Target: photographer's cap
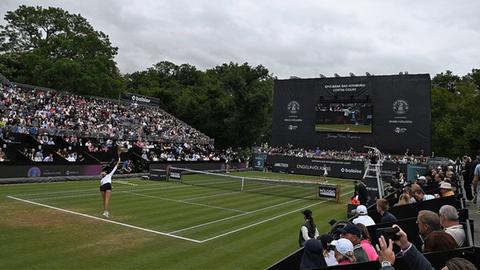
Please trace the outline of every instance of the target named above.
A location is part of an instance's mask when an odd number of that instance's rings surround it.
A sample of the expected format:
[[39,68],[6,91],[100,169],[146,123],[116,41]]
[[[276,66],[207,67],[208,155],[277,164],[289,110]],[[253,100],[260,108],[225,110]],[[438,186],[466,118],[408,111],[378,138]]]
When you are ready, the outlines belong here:
[[348,252],[353,252],[353,245],[351,241],[347,239],[343,238],[342,238],[333,241],[329,244],[335,246],[336,250],[341,254],[345,256]]
[[343,234],[344,233],[351,233],[349,234],[355,235],[360,238],[361,237],[361,233],[359,228],[355,225],[351,224],[349,224],[344,227],[345,228],[339,228],[338,231]]
[[301,213],[306,216],[311,216],[312,215],[312,211],[310,209],[306,209],[301,212]]
[[364,215],[368,214],[368,212],[366,206],[362,205],[358,205],[360,206],[357,206],[356,210],[357,214],[361,214]]

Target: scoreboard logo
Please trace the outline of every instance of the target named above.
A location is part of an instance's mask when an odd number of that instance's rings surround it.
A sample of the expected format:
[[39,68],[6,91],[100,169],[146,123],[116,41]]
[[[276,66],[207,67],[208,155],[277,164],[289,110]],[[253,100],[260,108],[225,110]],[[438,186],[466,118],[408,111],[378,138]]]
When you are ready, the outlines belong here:
[[401,115],[402,115],[408,112],[409,108],[409,104],[404,100],[400,99],[395,101],[394,100],[393,106],[393,110],[396,114]]
[[297,114],[300,109],[300,104],[296,101],[290,101],[287,106],[288,111],[292,114]]

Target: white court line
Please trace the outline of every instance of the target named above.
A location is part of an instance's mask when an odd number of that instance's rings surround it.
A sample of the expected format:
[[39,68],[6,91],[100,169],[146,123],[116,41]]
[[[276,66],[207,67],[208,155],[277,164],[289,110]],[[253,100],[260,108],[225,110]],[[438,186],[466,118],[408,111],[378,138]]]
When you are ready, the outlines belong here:
[[175,233],[184,231],[208,225],[216,223],[246,215],[254,213],[273,208],[283,205],[295,202],[304,199],[297,199],[293,200],[270,206],[258,209],[244,213],[216,220],[201,224],[173,231],[169,232],[170,233]]
[[116,183],[121,184],[133,186],[138,186],[138,184],[127,182],[129,181],[117,180],[112,180],[112,183]]
[[[40,197],[28,198],[29,199],[35,201],[40,201],[42,200],[68,198],[83,197],[96,196],[97,196],[101,193],[97,192],[93,193],[91,192],[89,193],[84,192],[76,194],[61,196]],[[157,188],[139,189],[133,189],[136,192],[145,191],[169,189],[178,188],[178,186],[173,186],[175,187],[167,187],[163,188],[155,187]],[[116,194],[117,192],[122,193],[129,192],[127,191],[132,189],[129,189],[117,189],[112,193]],[[20,194],[18,195],[11,195],[14,196],[23,196]],[[191,199],[188,199],[184,201],[188,201]],[[43,194],[38,194],[41,195],[45,195]],[[89,190],[92,191],[92,189]]]
[[[35,201],[39,201],[51,199],[53,200],[55,199],[70,198],[83,197],[94,196],[98,196],[102,194],[99,192],[96,193],[92,193],[76,194],[61,196],[43,197],[27,198],[30,200]],[[14,195],[17,196],[19,195]]]
[[[69,190],[54,192],[40,193],[20,194],[10,195],[13,196],[23,196],[21,197],[28,196],[48,195],[61,194],[66,194],[71,193],[75,195],[69,195],[68,197],[74,197],[91,196],[93,193],[91,193],[92,190],[98,190],[98,186],[97,188],[94,188],[70,191]],[[169,189],[184,188],[184,186],[172,185],[168,185],[164,187],[142,188],[135,188],[135,191],[146,191],[162,189]],[[60,196],[56,197],[43,197],[45,198],[40,197],[40,199],[57,198],[67,197],[65,196]],[[154,186],[165,185],[163,184],[146,184],[141,186]],[[123,190],[128,190],[128,188],[123,189],[119,188],[120,189],[114,189],[119,191],[120,192]],[[34,198],[29,198],[32,199]]]
[[[226,194],[243,193],[249,194],[251,192],[264,189],[271,189],[271,187],[262,187],[264,188],[253,189],[241,191],[241,190],[234,191],[228,192],[216,193],[212,195],[208,195],[202,196],[194,197],[187,199],[183,200],[186,201],[190,201],[198,199],[208,198],[212,197],[221,196]],[[267,194],[263,194],[267,196],[269,195]],[[274,196],[273,194],[272,196]]]
[[129,191],[122,191],[122,193],[126,193],[138,196],[144,197],[157,199],[167,201],[175,202],[180,203],[193,205],[205,207],[210,208],[225,210],[230,211],[238,212],[242,213],[246,213],[246,211],[231,208],[227,208],[198,203],[189,202],[181,200],[178,200],[149,195],[142,194]]
[[[31,193],[23,194],[11,195],[14,196],[27,196],[46,195],[60,194],[73,193],[79,193],[79,194],[83,192],[92,191],[93,187],[88,189],[83,189],[67,190],[61,191],[49,192]],[[154,186],[163,185],[165,184],[144,184],[141,186]],[[64,182],[60,182],[64,184],[66,183]]]
[[[285,213],[254,223],[240,228],[232,231],[228,232],[209,238],[199,241],[202,243],[222,237],[231,234],[253,227],[266,222],[274,220],[279,218],[293,213],[297,213],[300,211],[306,209],[304,208],[309,208],[329,201],[322,201],[317,203],[316,203]],[[343,197],[349,194],[351,194],[355,191],[351,191],[351,192],[346,193],[340,197]]]
[[[81,197],[97,196],[101,193],[95,192],[96,193],[88,192],[90,193],[82,192],[76,193],[67,191],[64,193],[75,193],[70,195],[58,196],[45,197],[41,197],[27,198],[33,201],[38,201],[52,199],[72,198]],[[165,187],[145,188],[136,188],[132,190],[136,192],[145,191],[158,190],[179,188],[184,186],[169,186]],[[239,193],[243,191],[235,191],[233,192],[229,192],[217,193],[213,195],[205,196],[191,197],[188,199],[181,201],[188,202],[197,199],[225,195],[223,194]],[[122,193],[126,193],[130,189],[119,189],[118,192]],[[41,194],[29,194],[32,195],[49,195],[49,194],[53,195],[58,193],[43,193]],[[17,195],[11,195],[14,196],[24,196],[21,194]],[[93,191],[90,188],[89,191]],[[258,188],[254,190],[259,190]]]
[[153,230],[132,225],[115,221],[94,216],[73,211],[48,205],[19,198],[12,196],[7,196],[8,198],[19,201],[40,206],[67,213],[72,214],[105,222],[115,224],[126,227],[139,230],[156,234],[170,237],[188,241],[196,243],[201,243],[201,241],[193,239],[175,235],[168,233]]

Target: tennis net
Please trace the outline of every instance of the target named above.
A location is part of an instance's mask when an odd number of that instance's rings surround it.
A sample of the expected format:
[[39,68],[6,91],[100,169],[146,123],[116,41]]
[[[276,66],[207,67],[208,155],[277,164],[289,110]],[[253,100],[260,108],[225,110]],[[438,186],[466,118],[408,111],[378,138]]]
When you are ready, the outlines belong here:
[[181,183],[189,185],[206,187],[233,191],[257,193],[285,197],[308,199],[318,199],[318,190],[319,184],[314,182],[293,180],[284,180],[260,178],[238,176],[204,171],[200,171],[184,168],[171,167],[170,171],[177,176],[181,174],[180,181]]

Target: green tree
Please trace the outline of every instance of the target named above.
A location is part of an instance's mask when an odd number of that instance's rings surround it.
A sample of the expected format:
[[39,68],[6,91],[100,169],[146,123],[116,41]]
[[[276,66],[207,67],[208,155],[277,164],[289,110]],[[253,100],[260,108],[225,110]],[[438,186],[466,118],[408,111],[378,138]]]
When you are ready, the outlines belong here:
[[480,147],[480,111],[479,85],[476,79],[480,77],[480,70],[474,68],[473,72],[461,77],[454,75],[449,71],[438,74],[432,79],[432,145],[433,151],[438,155],[453,158],[459,157],[465,154],[475,155]]
[[113,57],[117,54],[118,49],[112,46],[107,35],[94,29],[85,18],[78,14],[71,14],[59,8],[51,7],[46,8],[21,5],[14,11],[8,11],[4,17],[6,24],[0,26],[0,72],[14,81],[49,87],[81,94],[116,97],[123,86],[123,82]]
[[246,63],[241,65],[234,63],[224,64],[203,72],[188,64],[177,65],[166,61],[162,61],[145,70],[125,75],[125,79],[128,91],[154,96],[160,98],[161,106],[166,110],[196,128],[215,139],[216,146],[222,148],[231,146],[240,147],[248,147],[255,143],[267,140],[270,133],[273,84],[273,80],[266,68],[262,66],[252,67]]

